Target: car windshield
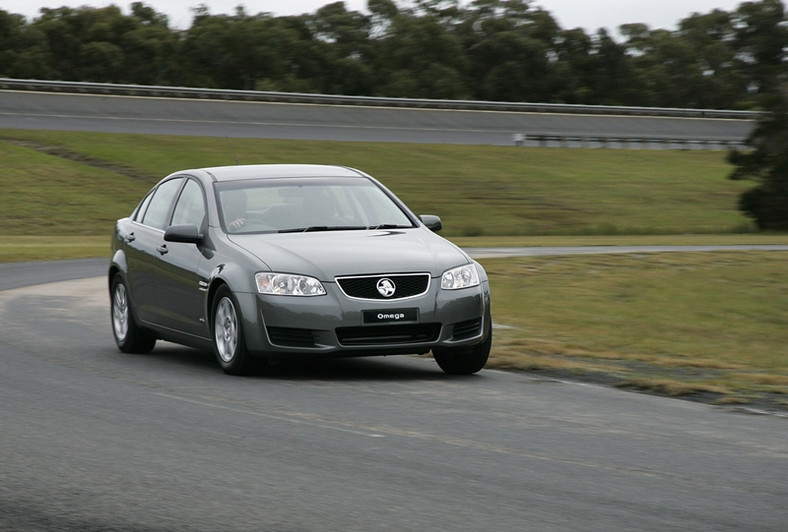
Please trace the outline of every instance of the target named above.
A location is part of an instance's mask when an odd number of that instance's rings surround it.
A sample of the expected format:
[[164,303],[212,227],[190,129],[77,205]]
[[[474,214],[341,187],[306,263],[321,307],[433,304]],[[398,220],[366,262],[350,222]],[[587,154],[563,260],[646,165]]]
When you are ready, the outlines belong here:
[[370,180],[359,178],[299,178],[295,179],[266,179],[225,182],[216,184],[220,212],[224,230],[229,233],[299,232],[407,228],[415,227],[406,213],[383,190]]

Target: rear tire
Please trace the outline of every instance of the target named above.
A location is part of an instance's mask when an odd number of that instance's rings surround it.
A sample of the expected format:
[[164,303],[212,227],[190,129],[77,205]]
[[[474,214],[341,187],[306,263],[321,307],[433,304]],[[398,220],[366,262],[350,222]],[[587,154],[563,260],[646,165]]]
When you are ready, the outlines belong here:
[[479,344],[469,347],[461,347],[439,348],[433,349],[433,357],[441,369],[448,375],[468,375],[476,373],[485,366],[490,354],[492,342],[492,331],[488,329],[486,339]]
[[156,335],[138,326],[135,320],[131,302],[126,285],[120,274],[116,274],[113,279],[110,292],[111,300],[111,318],[113,333],[117,346],[122,352],[143,354],[148,353],[154,348],[156,341]]
[[221,286],[217,291],[213,300],[212,309],[213,348],[218,363],[225,373],[232,375],[245,375],[249,373],[252,367],[253,358],[246,348],[242,327],[242,317],[238,309],[238,305],[228,286]]

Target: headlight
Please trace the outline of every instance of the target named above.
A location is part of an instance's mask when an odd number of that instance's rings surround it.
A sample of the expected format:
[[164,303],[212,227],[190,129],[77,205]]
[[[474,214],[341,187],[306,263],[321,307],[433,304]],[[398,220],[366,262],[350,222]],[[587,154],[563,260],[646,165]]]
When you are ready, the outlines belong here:
[[441,288],[451,290],[465,288],[480,285],[480,281],[476,267],[473,263],[449,270],[443,273],[441,281]]
[[258,291],[262,294],[284,295],[295,296],[315,296],[327,294],[320,281],[314,278],[306,276],[267,272],[268,273],[256,273],[255,278]]

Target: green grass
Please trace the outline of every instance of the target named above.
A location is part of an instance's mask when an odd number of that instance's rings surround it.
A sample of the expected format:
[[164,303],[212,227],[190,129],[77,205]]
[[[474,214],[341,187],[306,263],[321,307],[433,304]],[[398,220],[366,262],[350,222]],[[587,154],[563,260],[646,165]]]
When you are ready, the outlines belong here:
[[25,261],[58,260],[105,257],[109,258],[110,252],[110,232],[105,235],[66,236],[0,236],[0,262],[18,262]]
[[0,212],[0,235],[36,235],[49,236],[56,235],[85,236],[101,234],[111,234],[114,220],[130,211],[153,180],[143,182],[103,169],[0,141],[0,158],[3,162],[3,170],[0,174],[0,186],[4,196],[3,208]]
[[458,245],[465,248],[484,247],[503,247],[604,246],[694,246],[705,245],[709,246],[738,245],[788,245],[788,234],[766,233],[730,233],[728,234],[693,234],[671,235],[611,235],[549,236],[505,236],[473,237],[455,236],[450,239]]
[[[751,185],[725,179],[730,170],[723,152],[704,151],[567,149],[268,140],[0,130],[0,156],[6,162],[0,185],[12,197],[0,220],[0,234],[99,234],[118,217],[126,215],[149,187],[170,172],[191,167],[233,164],[236,158],[243,163],[278,163],[297,162],[338,164],[357,167],[380,179],[418,213],[433,213],[443,217],[446,236],[621,235],[661,235],[734,233],[751,232],[754,226],[734,208],[739,194]],[[52,149],[56,155],[42,153],[32,147]]]
[[[418,213],[440,214],[445,228],[442,234],[465,247],[508,246],[644,245],[788,243],[788,235],[755,234],[752,223],[735,209],[739,194],[752,185],[725,179],[730,171],[723,152],[566,149],[289,141],[0,130],[1,186],[5,196],[0,214],[0,262],[108,256],[113,221],[128,214],[148,189],[166,174],[186,168],[241,163],[328,163],[357,167],[380,179]],[[673,395],[690,395],[720,402],[762,402],[785,407],[788,390],[788,268],[784,253],[731,253],[483,259],[490,273],[495,321],[505,327],[497,330],[491,365],[573,376]]]
[[720,252],[712,253],[674,253],[615,256],[601,255],[481,260],[491,277],[494,321],[504,327],[497,331],[492,366],[571,373],[600,373],[616,384],[678,395],[693,394],[713,394],[716,398],[773,402],[788,405],[788,303],[788,263],[785,252]]

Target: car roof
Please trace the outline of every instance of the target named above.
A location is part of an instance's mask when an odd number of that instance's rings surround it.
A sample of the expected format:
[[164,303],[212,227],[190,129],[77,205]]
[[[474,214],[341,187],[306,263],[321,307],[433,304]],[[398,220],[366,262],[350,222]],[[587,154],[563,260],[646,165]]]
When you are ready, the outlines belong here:
[[363,172],[347,167],[328,165],[306,164],[261,164],[259,165],[241,165],[203,168],[199,170],[210,175],[214,181],[227,181],[251,179],[282,178],[315,177],[366,177]]

